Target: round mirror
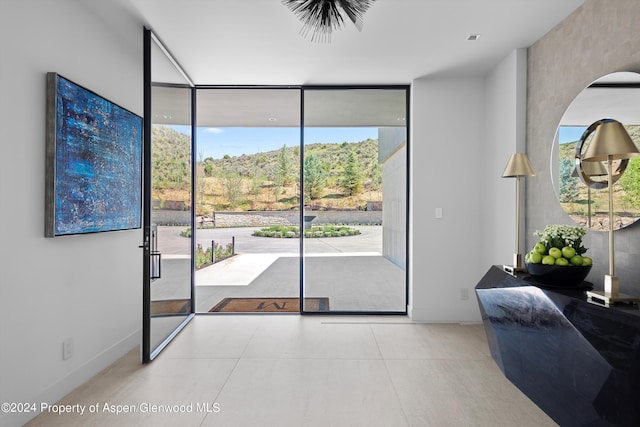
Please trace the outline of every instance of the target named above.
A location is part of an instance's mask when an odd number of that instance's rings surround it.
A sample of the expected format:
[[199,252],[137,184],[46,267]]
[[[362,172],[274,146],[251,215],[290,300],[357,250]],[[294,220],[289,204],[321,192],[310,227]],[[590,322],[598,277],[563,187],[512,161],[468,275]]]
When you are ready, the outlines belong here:
[[[551,176],[557,198],[564,211],[579,225],[595,230],[609,231],[608,206],[607,167],[606,162],[582,162],[582,171],[576,170],[577,157],[584,154],[592,140],[594,125],[604,118],[614,119],[622,123],[636,146],[640,148],[640,74],[633,72],[617,72],[605,76],[595,81],[581,92],[568,107],[558,126],[552,148],[550,166]],[[623,162],[617,161],[612,166],[614,229],[626,227],[640,219],[640,157]]]

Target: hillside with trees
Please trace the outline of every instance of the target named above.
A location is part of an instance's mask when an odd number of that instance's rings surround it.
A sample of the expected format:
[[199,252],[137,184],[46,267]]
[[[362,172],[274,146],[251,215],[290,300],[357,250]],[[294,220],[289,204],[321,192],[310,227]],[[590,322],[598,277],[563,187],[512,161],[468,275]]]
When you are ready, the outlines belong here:
[[[277,150],[237,156],[226,155],[221,159],[205,158],[201,155],[197,156],[196,175],[196,209],[198,214],[208,214],[214,211],[237,210],[278,210],[299,208],[300,147],[283,147]],[[305,204],[311,209],[364,209],[367,201],[381,201],[382,170],[378,160],[378,140],[369,139],[362,142],[334,144],[321,143],[304,145],[305,181]],[[153,197],[161,206],[164,201],[185,201],[188,205],[188,192],[190,185],[189,173],[191,161],[189,154],[189,137],[164,126],[154,126],[152,138],[153,144]]]

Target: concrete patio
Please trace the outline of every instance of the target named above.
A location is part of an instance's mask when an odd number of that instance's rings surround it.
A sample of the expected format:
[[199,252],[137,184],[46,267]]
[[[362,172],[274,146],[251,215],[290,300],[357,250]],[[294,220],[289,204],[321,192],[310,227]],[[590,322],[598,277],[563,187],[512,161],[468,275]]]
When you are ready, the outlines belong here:
[[[305,239],[305,297],[328,297],[331,311],[389,311],[402,312],[405,308],[405,271],[382,256],[382,226],[356,226],[362,233],[356,236]],[[298,297],[300,290],[300,240],[296,239],[255,237],[251,235],[256,228],[244,228],[204,229],[196,230],[196,242],[205,248],[210,247],[212,239],[221,245],[226,245],[235,236],[235,256],[195,272],[197,312],[207,312],[225,297]],[[187,276],[189,239],[180,236],[180,232],[187,227],[160,226],[158,230],[158,246],[163,255],[163,278],[152,284],[153,299],[184,298],[188,289]]]

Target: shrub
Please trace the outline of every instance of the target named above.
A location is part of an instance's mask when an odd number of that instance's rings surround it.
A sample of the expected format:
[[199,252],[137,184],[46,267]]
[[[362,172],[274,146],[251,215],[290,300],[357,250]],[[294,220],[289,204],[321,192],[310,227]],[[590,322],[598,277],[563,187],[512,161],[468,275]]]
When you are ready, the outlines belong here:
[[[304,230],[304,238],[337,237],[359,235],[360,231],[356,229],[344,226],[315,226],[308,230]],[[260,237],[294,238],[300,236],[300,231],[298,226],[276,225],[275,226],[265,227],[259,230],[253,231],[253,236]]]
[[[200,269],[208,266],[213,264],[214,260],[212,258],[212,248],[208,247],[205,251],[201,244],[197,244],[195,255],[195,263],[196,269]],[[214,252],[215,250],[215,262],[221,261],[234,255],[234,251],[233,244],[229,243],[223,246],[222,246],[215,242]]]

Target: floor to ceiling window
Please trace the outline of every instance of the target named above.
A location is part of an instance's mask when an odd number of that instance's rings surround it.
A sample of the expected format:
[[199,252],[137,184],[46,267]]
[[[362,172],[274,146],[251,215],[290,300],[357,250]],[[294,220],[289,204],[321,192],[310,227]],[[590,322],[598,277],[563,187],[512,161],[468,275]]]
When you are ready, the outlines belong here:
[[407,162],[407,88],[335,88],[307,88],[304,92],[304,210],[305,226],[303,295],[305,312],[406,312]]
[[299,312],[299,265],[300,243],[293,230],[299,229],[300,215],[300,88],[199,88],[197,94],[197,114],[196,219],[196,270],[195,277],[198,312]]
[[195,275],[197,312],[387,312],[391,313],[406,312],[406,114],[407,88],[280,88],[202,87],[197,90],[197,152],[195,194]]

